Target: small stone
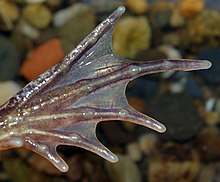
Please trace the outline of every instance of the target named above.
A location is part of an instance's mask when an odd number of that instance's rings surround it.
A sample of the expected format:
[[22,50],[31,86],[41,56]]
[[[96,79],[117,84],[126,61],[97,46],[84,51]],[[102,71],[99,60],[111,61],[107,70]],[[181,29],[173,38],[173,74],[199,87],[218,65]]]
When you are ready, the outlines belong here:
[[145,103],[144,99],[143,99],[139,97],[129,97],[128,100],[129,104],[135,109],[143,113],[145,110]]
[[[71,7],[71,14],[69,10],[66,11],[72,15],[68,17],[70,18],[64,25],[59,28],[58,27],[57,33],[60,37],[62,42],[63,48],[65,53],[69,52],[72,49],[76,46],[77,46],[79,42],[83,40],[85,36],[86,36],[93,30],[96,25],[96,17],[93,11],[87,6],[82,4]],[[57,19],[55,24],[62,24],[62,20],[60,23]],[[61,16],[68,16],[65,13]],[[58,17],[58,14],[56,19],[60,18],[60,14]]]
[[50,9],[55,10],[59,8],[61,5],[62,7],[62,0],[47,0],[46,3],[50,8]]
[[102,14],[107,12],[111,12],[118,8],[119,6],[124,5],[124,0],[85,0],[83,1],[87,1],[88,5],[89,3],[90,5],[97,13]]
[[[103,134],[108,140],[110,143],[115,145],[124,144],[129,142],[134,141],[135,137],[133,134],[125,130],[120,126],[118,122],[103,122],[101,125],[101,129]],[[112,134],[112,131],[114,131],[114,134]]]
[[153,152],[156,147],[157,142],[158,144],[158,139],[156,135],[152,134],[143,134],[143,135],[139,137],[139,142],[140,150],[145,154],[149,154]]
[[180,52],[180,51],[169,45],[165,44],[160,46],[159,45],[158,50],[164,53],[168,59],[181,59],[182,57],[181,53]]
[[136,14],[144,14],[148,8],[149,5],[148,4],[147,0],[134,0],[136,1],[132,0],[125,0],[125,6],[132,12]]
[[189,46],[196,45],[196,46],[201,45],[205,47],[219,47],[220,43],[218,37],[220,37],[220,16],[219,12],[212,10],[204,10],[203,12],[189,22],[188,25],[184,31],[185,33],[183,37],[182,35],[182,41]]
[[155,98],[155,99],[148,103],[147,114],[155,118],[159,121],[160,121],[166,126],[167,130],[166,132],[159,136],[161,137],[161,138],[169,140],[181,141],[185,141],[190,139],[196,135],[202,126],[204,122],[201,117],[198,111],[198,108],[190,97],[183,94],[164,94]]
[[199,152],[201,159],[206,162],[213,161],[215,161],[220,160],[220,134],[218,129],[214,127],[207,127],[201,132],[196,141],[195,144],[196,147]]
[[69,159],[68,160],[67,162],[68,166],[71,166],[67,172],[64,174],[72,181],[76,181],[81,179],[82,178],[83,170],[83,164],[81,163],[83,163],[82,159],[83,161],[82,157],[78,156],[74,155],[76,156],[74,156]]
[[206,112],[205,115],[205,120],[209,127],[210,126],[214,126],[218,124],[219,124],[219,114],[217,112],[213,111],[208,111],[210,112]]
[[113,35],[113,48],[115,52],[121,56],[128,58],[134,58],[139,51],[149,48],[150,44],[151,36],[151,30],[150,26],[146,17],[142,16],[135,17],[129,16],[128,16],[119,20],[115,27]]
[[3,24],[1,22],[0,25],[0,29],[5,30],[12,30],[14,22],[18,19],[19,15],[19,11],[17,6],[16,5],[13,1],[3,0],[1,0],[0,3],[0,23],[2,20]]
[[38,47],[32,50],[31,54],[30,54],[29,58],[27,58],[22,65],[20,72],[28,81],[31,81],[32,80],[45,71],[50,68],[54,65],[60,62],[60,61],[64,56],[64,54],[61,47],[61,43],[59,39],[55,38],[53,39],[51,39],[46,42]]
[[139,170],[136,164],[132,161],[130,157],[126,155],[116,155],[119,157],[119,161],[116,163],[114,163],[106,162],[106,166],[108,171],[108,173],[112,181],[123,182],[141,182],[141,178]]
[[171,1],[169,2],[161,1],[157,1],[151,5],[149,17],[150,22],[151,22],[153,27],[156,28],[161,28],[165,27],[169,24],[173,9],[174,9],[174,5]]
[[4,37],[0,35],[0,81],[4,81],[11,80],[15,77],[18,72],[21,60],[18,52],[17,47],[14,46],[11,41]]
[[133,143],[129,143],[126,147],[127,153],[134,162],[140,161],[142,156],[140,148],[137,142],[131,142]]
[[85,14],[90,10],[89,6],[86,5],[81,3],[77,3],[65,9],[62,9],[56,12],[53,17],[53,23],[55,27],[60,27],[64,26],[67,22],[71,20],[72,17],[77,16],[80,14]]
[[17,28],[19,32],[20,33],[30,38],[35,40],[39,38],[40,37],[40,33],[39,30],[34,27],[28,23],[24,20],[20,20],[20,21],[17,26],[18,26]]
[[0,105],[1,105],[11,98],[14,95],[19,91],[21,90],[21,86],[16,83],[17,82],[11,81],[6,81],[4,82],[0,82]]
[[172,28],[173,27],[175,28],[183,26],[186,22],[185,19],[176,8],[172,13],[170,20],[170,22],[169,22]]
[[42,4],[38,4],[39,3],[35,4],[31,4],[26,6],[23,10],[22,14],[24,19],[28,21],[29,23],[37,28],[42,29],[47,28],[50,23],[52,19],[52,14],[50,10],[45,6]]
[[167,44],[172,46],[176,46],[176,47],[181,45],[182,44],[182,40],[181,39],[182,35],[178,32],[172,32],[164,34],[164,36],[162,38],[162,43]]
[[180,0],[178,7],[179,10],[181,14],[185,17],[189,18],[194,16],[203,11],[203,10],[205,6],[205,1],[203,0]]
[[196,181],[199,171],[200,167],[200,162],[198,154],[195,150],[186,146],[179,145],[175,145],[169,144],[171,145],[166,145],[162,146],[157,150],[158,152],[154,155],[150,157],[149,168],[148,172],[147,170],[148,176],[148,181],[153,182],[167,182],[188,181],[193,182],[191,181]]
[[178,82],[172,82],[170,85],[170,91],[173,95],[174,94],[182,93],[184,89],[184,84],[180,81]]

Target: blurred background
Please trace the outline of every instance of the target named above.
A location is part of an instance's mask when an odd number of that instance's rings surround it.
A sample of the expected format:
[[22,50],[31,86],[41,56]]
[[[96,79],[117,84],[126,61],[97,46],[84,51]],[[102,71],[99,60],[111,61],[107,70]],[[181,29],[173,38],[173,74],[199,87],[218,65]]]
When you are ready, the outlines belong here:
[[113,38],[113,50],[121,56],[139,61],[173,58],[207,59],[211,61],[213,65],[211,69],[204,71],[182,72],[170,72],[145,76],[135,80],[128,85],[126,93],[129,103],[138,110],[156,119],[166,125],[167,129],[165,133],[160,134],[143,127],[120,121],[100,123],[97,129],[98,138],[109,148],[119,156],[119,162],[114,164],[80,148],[61,146],[57,149],[67,162],[70,168],[67,173],[61,173],[46,160],[34,153],[23,149],[19,149],[0,152],[0,182],[37,182],[41,181],[48,182],[178,182],[220,182],[220,135],[219,131],[220,115],[220,1],[214,0],[80,0],[0,0],[0,104],[2,104],[29,82],[55,64],[60,62],[66,53],[72,49],[102,21],[120,5],[124,5],[127,10],[115,27]]

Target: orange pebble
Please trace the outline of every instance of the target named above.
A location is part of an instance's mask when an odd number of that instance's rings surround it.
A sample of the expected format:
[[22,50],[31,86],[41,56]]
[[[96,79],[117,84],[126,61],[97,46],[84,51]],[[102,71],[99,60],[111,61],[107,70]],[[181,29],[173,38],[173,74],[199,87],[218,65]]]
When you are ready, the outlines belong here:
[[205,5],[205,4],[204,0],[181,0],[179,4],[179,7],[178,8],[180,12],[184,17],[189,18],[190,18],[199,13],[204,9]]
[[33,80],[35,78],[56,64],[59,63],[64,56],[64,53],[62,49],[61,42],[59,39],[55,38],[46,42],[33,50],[28,59],[24,61],[24,62],[21,67],[20,73],[29,81]]
[[135,109],[141,112],[145,112],[145,103],[144,99],[137,97],[129,97],[128,100],[129,104]]

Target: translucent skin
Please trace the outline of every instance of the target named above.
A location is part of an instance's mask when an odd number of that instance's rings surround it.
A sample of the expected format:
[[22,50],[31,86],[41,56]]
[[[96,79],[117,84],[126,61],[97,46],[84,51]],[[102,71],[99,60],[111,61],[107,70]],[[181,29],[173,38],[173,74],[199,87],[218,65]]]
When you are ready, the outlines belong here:
[[118,160],[116,156],[99,142],[96,136],[96,126],[100,121],[115,120],[121,120],[130,122],[145,126],[159,132],[164,132],[166,129],[164,125],[153,119],[137,111],[130,106],[126,100],[125,91],[128,82],[140,76],[148,74],[173,70],[182,70],[187,71],[191,70],[208,69],[211,65],[210,61],[200,60],[159,60],[147,62],[136,62],[119,57],[112,50],[112,32],[115,24],[126,9],[123,7],[119,7],[104,21],[95,28],[77,47],[67,54],[61,63],[56,65],[31,82],[16,95],[12,98],[0,108],[0,149],[5,150],[11,148],[23,147],[33,151],[44,157],[55,165],[60,171],[65,172],[68,170],[68,166],[56,152],[57,145],[69,145],[81,147],[93,152],[114,163]]

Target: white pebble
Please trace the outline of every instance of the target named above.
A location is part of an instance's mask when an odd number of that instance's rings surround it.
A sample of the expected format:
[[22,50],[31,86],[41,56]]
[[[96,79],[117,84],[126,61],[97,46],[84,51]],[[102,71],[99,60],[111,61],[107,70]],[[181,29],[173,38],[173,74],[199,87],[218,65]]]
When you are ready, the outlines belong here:
[[143,153],[148,154],[152,152],[153,151],[158,140],[156,136],[152,134],[146,134],[142,135],[139,139],[139,143],[140,149]]
[[173,47],[169,45],[162,45],[158,47],[159,50],[165,54],[166,54],[168,59],[181,59],[182,57],[179,51],[180,50],[178,50]]
[[81,3],[77,3],[65,9],[60,10],[54,14],[53,19],[53,23],[55,27],[60,27],[64,26],[64,24],[68,22],[74,15],[79,14],[79,11],[87,11],[89,7],[86,5]]
[[139,146],[137,142],[132,142],[134,143],[129,143],[127,146],[127,152],[131,159],[136,162],[141,160],[142,154]]
[[11,81],[6,81],[4,82],[0,82],[0,105],[2,105],[4,103],[19,91],[21,90],[21,86],[16,83],[17,82]]

